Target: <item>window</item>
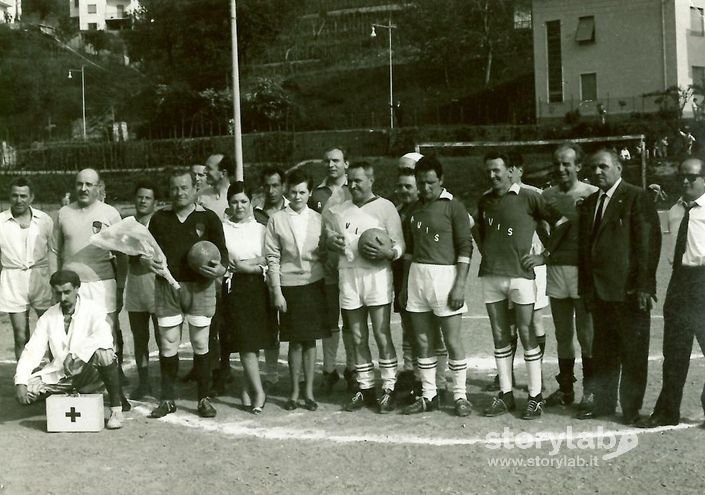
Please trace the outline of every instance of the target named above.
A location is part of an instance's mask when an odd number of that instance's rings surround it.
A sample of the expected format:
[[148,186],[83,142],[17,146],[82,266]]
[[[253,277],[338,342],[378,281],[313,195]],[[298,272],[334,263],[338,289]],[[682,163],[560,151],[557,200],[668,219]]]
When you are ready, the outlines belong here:
[[74,6],[75,8],[79,8],[79,2],[80,4],[79,0],[74,0]]
[[119,18],[123,18],[124,16],[125,5],[120,4],[116,6],[117,12],[117,17]]
[[690,34],[698,36],[704,36],[705,34],[704,15],[705,13],[703,8],[701,8],[690,6]]
[[581,87],[581,101],[593,101],[597,100],[597,84],[596,73],[585,73],[580,75]]
[[548,102],[563,102],[562,65],[561,38],[561,28],[560,21],[548,21],[546,24],[547,50],[548,95]]
[[699,86],[701,92],[705,90],[705,66],[692,66],[692,75],[693,85]]
[[87,7],[87,13],[90,14],[96,14],[97,12],[97,5],[95,4],[88,4]]
[[97,23],[88,23],[88,30],[95,31],[93,30],[97,30]]
[[586,16],[578,18],[578,26],[576,32],[576,41],[582,44],[593,43],[595,40],[595,27],[594,16]]
[[519,7],[516,7],[514,11],[514,29],[517,30],[532,29],[532,17],[531,10]]

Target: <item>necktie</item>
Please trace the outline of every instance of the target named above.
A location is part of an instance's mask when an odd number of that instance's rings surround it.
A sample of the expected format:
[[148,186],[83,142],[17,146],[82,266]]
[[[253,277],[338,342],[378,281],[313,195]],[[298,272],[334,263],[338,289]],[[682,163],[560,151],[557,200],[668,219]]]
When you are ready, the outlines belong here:
[[591,240],[594,242],[600,225],[602,220],[603,214],[604,203],[605,203],[607,197],[607,193],[602,193],[599,202],[593,225],[591,236]]
[[673,268],[676,269],[682,266],[682,259],[686,249],[688,227],[690,211],[694,205],[693,203],[686,203],[684,206],[684,215],[679,226],[676,241],[673,263]]

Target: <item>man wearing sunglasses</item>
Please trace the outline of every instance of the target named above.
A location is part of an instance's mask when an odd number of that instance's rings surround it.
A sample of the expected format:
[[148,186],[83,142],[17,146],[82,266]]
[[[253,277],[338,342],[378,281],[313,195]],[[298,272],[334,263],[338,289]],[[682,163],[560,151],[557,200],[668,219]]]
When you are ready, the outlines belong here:
[[[664,304],[663,377],[662,388],[652,415],[639,422],[637,426],[648,428],[678,424],[680,420],[680,408],[684,386],[687,376],[694,335],[701,348],[705,350],[705,327],[702,323],[705,318],[705,173],[703,160],[689,157],[680,165],[678,177],[681,185],[682,196],[670,210],[668,216],[670,233],[676,239],[672,262],[673,270]],[[705,409],[705,390],[700,399]]]

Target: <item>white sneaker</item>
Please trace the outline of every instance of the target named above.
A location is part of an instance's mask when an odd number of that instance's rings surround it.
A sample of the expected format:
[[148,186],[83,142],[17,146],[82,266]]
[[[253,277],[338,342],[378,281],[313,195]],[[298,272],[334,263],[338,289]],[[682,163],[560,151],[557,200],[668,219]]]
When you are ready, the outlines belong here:
[[111,409],[111,414],[106,424],[106,428],[111,430],[118,429],[122,428],[122,423],[124,419],[123,414],[121,410],[115,410]]

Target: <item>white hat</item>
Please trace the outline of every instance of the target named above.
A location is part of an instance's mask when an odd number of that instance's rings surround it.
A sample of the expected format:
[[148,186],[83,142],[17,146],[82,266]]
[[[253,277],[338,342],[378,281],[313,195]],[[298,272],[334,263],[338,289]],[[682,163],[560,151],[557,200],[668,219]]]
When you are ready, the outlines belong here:
[[415,152],[410,152],[402,156],[399,160],[399,168],[415,168],[415,164],[424,156],[422,154]]

